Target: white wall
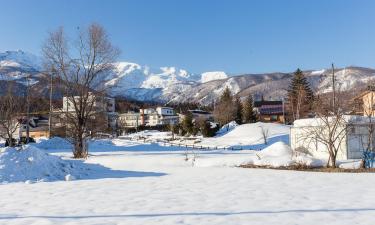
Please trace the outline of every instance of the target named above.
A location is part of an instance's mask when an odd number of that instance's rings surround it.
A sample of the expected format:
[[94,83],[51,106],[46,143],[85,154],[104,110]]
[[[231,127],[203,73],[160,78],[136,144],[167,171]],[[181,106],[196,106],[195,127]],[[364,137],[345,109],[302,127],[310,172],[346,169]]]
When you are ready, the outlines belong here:
[[[329,156],[327,146],[322,143],[318,141],[317,141],[315,137],[308,137],[308,134],[312,134],[311,129],[314,129],[310,127],[293,127],[291,128],[290,137],[290,144],[292,149],[295,150],[298,148],[303,148],[309,152],[313,157],[325,160],[329,160],[328,159]],[[343,160],[347,159],[347,136],[345,135],[341,143],[337,157],[338,160]]]

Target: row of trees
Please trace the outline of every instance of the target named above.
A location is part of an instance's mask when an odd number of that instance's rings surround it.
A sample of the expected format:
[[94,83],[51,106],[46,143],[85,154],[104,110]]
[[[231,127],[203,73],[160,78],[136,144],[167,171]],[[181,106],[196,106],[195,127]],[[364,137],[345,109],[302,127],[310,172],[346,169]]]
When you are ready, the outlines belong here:
[[213,137],[219,128],[216,124],[211,122],[204,119],[193,119],[193,115],[190,113],[186,113],[182,121],[177,125],[171,125],[171,129],[173,136],[176,134],[183,136],[186,135],[196,135],[199,133],[203,135],[205,137]]
[[228,87],[226,87],[219,100],[215,105],[214,112],[214,116],[217,122],[222,126],[232,121],[236,121],[238,124],[247,123],[253,123],[257,121],[257,116],[254,110],[254,102],[251,94],[246,98],[244,102],[241,101],[239,97],[233,97],[232,93]]

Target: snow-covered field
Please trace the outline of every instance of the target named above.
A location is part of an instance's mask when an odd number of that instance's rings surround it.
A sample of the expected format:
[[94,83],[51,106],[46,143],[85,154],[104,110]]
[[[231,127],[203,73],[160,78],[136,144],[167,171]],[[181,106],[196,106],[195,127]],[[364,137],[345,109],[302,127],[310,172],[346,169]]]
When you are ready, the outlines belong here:
[[[46,182],[13,182],[0,184],[0,224],[158,224],[162,225],[175,224],[339,224],[372,224],[375,213],[375,189],[371,187],[375,180],[374,174],[337,174],[238,168],[234,166],[251,161],[259,164],[270,162],[290,162],[289,151],[285,144],[278,142],[260,152],[247,150],[239,151],[218,150],[212,151],[195,151],[173,146],[164,146],[154,143],[145,143],[127,139],[99,140],[90,142],[90,157],[84,161],[67,159],[71,156],[69,143],[57,138],[50,140],[42,140],[30,148],[45,161],[49,161],[40,151],[63,157],[64,161],[74,164],[73,169],[63,172],[76,176],[76,169],[81,170],[81,176],[66,182],[64,176],[43,180]],[[14,165],[29,163],[30,169],[35,165],[40,168],[37,157],[27,156],[22,151],[9,156],[4,162],[0,156],[0,174],[5,165],[9,170],[9,159],[15,159]],[[59,168],[60,161],[54,157],[55,164],[46,164]],[[167,135],[154,132],[148,132],[152,137]],[[17,167],[13,166],[15,171],[6,170],[18,177]],[[232,131],[238,132],[245,128],[241,126]],[[216,138],[221,141],[229,133]]]

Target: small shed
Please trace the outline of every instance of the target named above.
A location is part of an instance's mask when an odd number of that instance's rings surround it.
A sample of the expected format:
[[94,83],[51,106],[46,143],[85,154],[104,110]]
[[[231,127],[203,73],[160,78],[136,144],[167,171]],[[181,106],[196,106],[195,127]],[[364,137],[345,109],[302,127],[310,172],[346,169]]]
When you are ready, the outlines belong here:
[[[343,121],[336,129],[338,133],[340,133],[336,146],[339,146],[339,150],[337,156],[337,160],[356,159],[361,159],[363,156],[363,152],[367,145],[370,133],[369,128],[370,124],[375,125],[374,123],[375,119],[370,123],[369,118],[361,116],[344,116]],[[321,142],[318,138],[314,137],[314,132],[310,132],[314,129],[319,128],[323,134],[327,129],[323,124],[321,119],[317,118],[310,118],[308,119],[304,119],[296,120],[291,128],[290,137],[290,144],[292,149],[297,150],[304,151],[310,154],[314,157],[327,160],[329,156],[327,148],[325,144]],[[373,137],[369,139],[373,141],[372,145],[375,146],[375,141]]]

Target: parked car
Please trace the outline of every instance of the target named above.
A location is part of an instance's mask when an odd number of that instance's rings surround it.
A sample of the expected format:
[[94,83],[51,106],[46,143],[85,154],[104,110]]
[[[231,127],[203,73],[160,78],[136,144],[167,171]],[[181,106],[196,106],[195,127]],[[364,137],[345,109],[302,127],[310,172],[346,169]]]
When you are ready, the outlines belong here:
[[[18,144],[26,144],[26,137],[21,137],[19,141],[18,140]],[[35,143],[35,140],[33,138],[29,137],[29,143]]]
[[[17,140],[13,138],[12,139],[12,146],[18,145],[17,144]],[[5,143],[5,147],[8,147],[9,145],[9,139],[6,139]]]
[[[26,137],[21,137],[21,139],[17,141],[16,139],[12,138],[12,144],[13,144],[12,146],[20,145],[22,144],[26,144]],[[30,137],[29,138],[29,143],[35,143],[35,139],[34,139]],[[9,145],[9,140],[7,139],[6,138],[5,147],[8,147]]]

